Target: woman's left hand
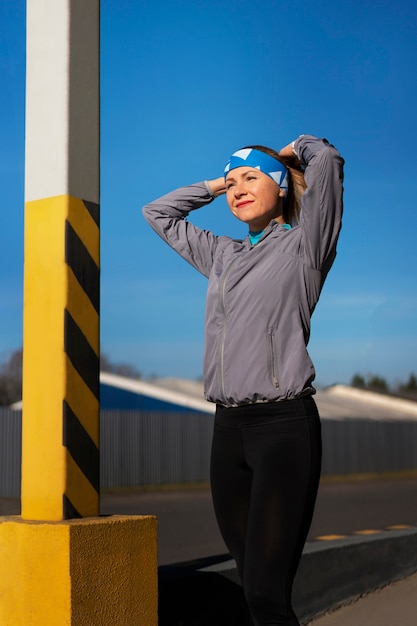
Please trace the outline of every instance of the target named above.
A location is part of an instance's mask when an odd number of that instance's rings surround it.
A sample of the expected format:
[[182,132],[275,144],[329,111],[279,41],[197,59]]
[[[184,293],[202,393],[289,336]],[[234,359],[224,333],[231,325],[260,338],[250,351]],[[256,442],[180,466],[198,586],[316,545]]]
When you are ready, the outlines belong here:
[[281,157],[297,159],[298,161],[298,158],[293,148],[294,148],[294,141],[287,145],[282,148],[279,152],[279,156]]
[[216,179],[206,181],[213,195],[214,196],[218,196],[224,194],[226,191],[225,180],[223,176]]

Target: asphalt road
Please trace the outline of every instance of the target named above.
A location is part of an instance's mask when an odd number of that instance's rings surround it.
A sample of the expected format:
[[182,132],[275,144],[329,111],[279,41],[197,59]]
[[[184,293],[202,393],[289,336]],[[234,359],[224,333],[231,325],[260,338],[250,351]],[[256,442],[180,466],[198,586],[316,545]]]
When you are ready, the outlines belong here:
[[[158,516],[159,552],[159,561],[161,565],[183,561],[228,552],[218,531],[211,502],[210,489],[200,490],[165,491],[149,493],[104,494],[101,499],[101,513],[106,514],[154,514]],[[310,541],[320,537],[329,537],[373,530],[382,530],[395,525],[417,525],[417,479],[360,481],[331,483],[322,482],[320,488],[314,517],[308,539]]]
[[[101,495],[101,514],[111,514],[158,515],[159,565],[182,562],[225,553],[226,549],[218,531],[211,503],[210,490],[200,489],[162,490],[151,492],[142,491],[106,494]],[[323,481],[320,487],[316,509],[308,541],[316,541],[320,537],[326,537],[329,542],[332,536],[372,532],[395,526],[417,526],[417,479],[399,479],[330,483]],[[417,574],[389,585],[310,622],[308,626],[413,626],[417,624],[416,615]],[[17,515],[21,512],[19,500],[0,499],[0,515]]]
[[[158,538],[159,564],[164,565],[227,553],[226,548],[218,531],[208,488],[198,489],[164,490],[150,492],[146,491],[135,491],[101,494],[101,514],[154,515],[158,516]],[[417,479],[396,479],[329,483],[323,480],[320,488],[314,517],[308,540],[313,541],[320,537],[330,540],[334,536],[382,530],[397,525],[417,526]],[[20,503],[16,500],[0,499],[0,515],[20,514]]]

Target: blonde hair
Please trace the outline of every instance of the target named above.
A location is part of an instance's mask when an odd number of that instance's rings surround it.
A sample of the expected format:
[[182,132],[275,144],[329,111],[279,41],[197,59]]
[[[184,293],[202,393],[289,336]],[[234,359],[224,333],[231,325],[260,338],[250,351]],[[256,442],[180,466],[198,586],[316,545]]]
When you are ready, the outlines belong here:
[[287,168],[289,173],[288,180],[288,193],[284,202],[283,217],[287,223],[292,224],[294,221],[298,223],[301,207],[301,199],[304,192],[307,187],[302,169],[297,163],[296,158],[279,156],[278,152],[271,148],[260,145],[251,145],[244,148],[250,148],[262,151],[279,161]]

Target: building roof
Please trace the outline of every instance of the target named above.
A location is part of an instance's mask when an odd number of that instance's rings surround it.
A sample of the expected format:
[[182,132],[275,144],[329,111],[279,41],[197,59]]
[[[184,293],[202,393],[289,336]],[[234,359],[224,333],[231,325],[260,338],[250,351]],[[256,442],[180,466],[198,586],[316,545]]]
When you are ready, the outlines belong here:
[[[102,399],[101,409],[120,409],[186,411],[214,414],[215,405],[204,400],[202,381],[173,378],[161,378],[148,381],[132,379],[101,371],[100,378],[101,395]],[[318,389],[315,398],[322,419],[344,419],[355,418],[359,419],[417,421],[417,402],[377,393],[344,385],[336,385],[325,389]],[[15,409],[20,410],[23,404],[19,402],[11,406]]]
[[318,390],[315,398],[322,418],[329,419],[360,418],[382,420],[410,420],[417,421],[417,402],[344,385],[335,385],[323,390]]
[[[158,379],[152,382],[127,378],[104,372],[100,372],[100,382],[102,402],[102,408],[135,408],[145,410],[189,410],[206,413],[214,413],[215,407],[204,399],[202,388],[201,393],[193,386],[193,382],[180,379],[165,379],[165,384]],[[114,390],[124,391],[129,400],[129,406],[124,405],[120,395],[115,399]],[[132,395],[137,395],[138,403],[132,402]],[[122,401],[121,406],[117,407],[113,403]]]
[[[328,388],[317,390],[315,398],[322,419],[335,419],[356,418],[394,420],[417,420],[417,402],[377,393],[344,385],[336,385]],[[215,405],[204,400],[203,385],[201,381],[174,378],[160,378],[147,382],[139,380],[135,381],[117,376],[102,373],[100,379],[122,386],[138,393],[144,393],[156,398],[198,410],[207,413],[214,413]]]

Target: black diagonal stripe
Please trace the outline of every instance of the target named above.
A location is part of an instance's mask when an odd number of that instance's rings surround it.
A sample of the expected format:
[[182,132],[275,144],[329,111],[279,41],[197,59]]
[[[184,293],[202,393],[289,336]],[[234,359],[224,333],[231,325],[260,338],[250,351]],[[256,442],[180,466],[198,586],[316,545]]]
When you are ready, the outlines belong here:
[[68,311],[69,310],[65,310],[64,325],[64,348],[67,355],[76,370],[86,384],[97,399],[99,398],[99,358],[91,347],[86,338]]
[[91,438],[65,400],[63,401],[63,444],[71,455],[75,462],[97,492],[99,491],[99,450]]
[[83,202],[90,215],[94,221],[97,225],[98,227],[100,224],[100,205],[96,203],[89,201],[83,200]]
[[63,515],[64,519],[66,519],[81,518],[82,516],[74,506],[67,496],[64,493],[63,498]]
[[65,231],[65,261],[71,269],[97,312],[99,312],[99,268],[89,253],[87,249],[69,222],[66,220]]

